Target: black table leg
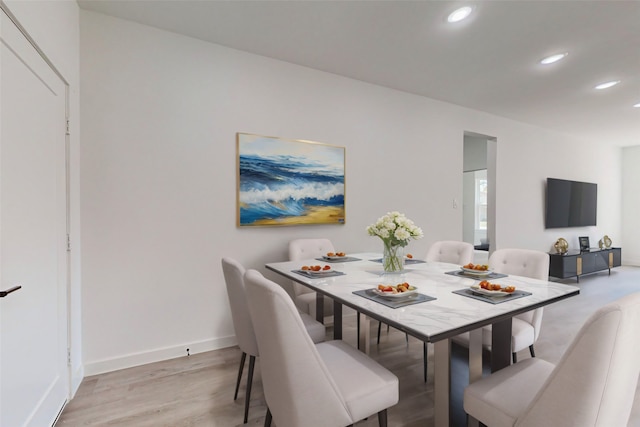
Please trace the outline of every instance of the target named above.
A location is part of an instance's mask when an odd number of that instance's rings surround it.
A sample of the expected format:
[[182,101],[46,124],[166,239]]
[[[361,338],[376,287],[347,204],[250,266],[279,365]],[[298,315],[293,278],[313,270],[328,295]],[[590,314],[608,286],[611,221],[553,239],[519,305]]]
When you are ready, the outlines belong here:
[[511,345],[512,329],[512,319],[511,318],[492,324],[492,339],[491,362],[491,372],[495,372],[511,364],[512,344]]

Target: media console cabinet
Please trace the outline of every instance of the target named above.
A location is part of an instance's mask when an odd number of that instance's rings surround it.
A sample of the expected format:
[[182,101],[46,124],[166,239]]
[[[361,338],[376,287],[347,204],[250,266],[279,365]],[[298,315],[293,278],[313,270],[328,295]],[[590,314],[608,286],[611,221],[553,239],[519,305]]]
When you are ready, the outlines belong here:
[[580,276],[606,270],[610,273],[612,268],[617,267],[621,265],[621,248],[609,248],[605,249],[593,248],[588,251],[569,251],[564,254],[550,253],[549,275],[561,279],[575,277],[578,283]]

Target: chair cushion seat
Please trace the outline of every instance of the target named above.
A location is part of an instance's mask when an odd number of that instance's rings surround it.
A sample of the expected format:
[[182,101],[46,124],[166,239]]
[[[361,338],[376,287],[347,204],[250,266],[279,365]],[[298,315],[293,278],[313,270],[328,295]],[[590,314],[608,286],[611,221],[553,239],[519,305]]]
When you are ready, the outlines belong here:
[[[310,314],[315,320],[316,316],[316,292],[309,292],[298,295],[295,299],[296,306],[303,312]],[[327,297],[324,297],[324,317],[333,316],[333,300]]]
[[326,330],[325,326],[321,323],[317,321],[309,315],[305,313],[300,313],[301,319],[310,337],[314,343],[319,343],[325,341],[326,335]]
[[534,328],[531,324],[524,321],[518,318],[514,317],[512,320],[512,352],[517,352],[526,348],[534,344],[535,340],[535,332]]
[[342,341],[337,340],[317,344],[316,347],[346,403],[349,412],[355,422],[370,416],[397,403],[399,399],[398,380],[395,375],[360,351]]
[[538,358],[531,358],[509,366],[469,385],[464,392],[464,409],[466,413],[483,423],[492,427],[512,427],[518,418],[529,406],[552,372],[555,366],[548,362]]
[[[532,325],[520,319],[514,317],[512,320],[512,352],[517,352],[534,344],[535,331]],[[483,347],[489,350],[491,349],[492,337],[492,329],[490,325],[483,327]],[[453,341],[463,346],[468,347],[469,343],[469,333],[465,332],[452,338]]]

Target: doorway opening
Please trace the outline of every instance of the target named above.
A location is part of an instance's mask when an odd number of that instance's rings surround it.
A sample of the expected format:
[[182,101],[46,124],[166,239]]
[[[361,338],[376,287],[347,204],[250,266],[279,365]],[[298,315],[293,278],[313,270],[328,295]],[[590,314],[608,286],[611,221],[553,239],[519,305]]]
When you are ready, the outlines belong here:
[[475,249],[474,263],[486,263],[490,252],[495,249],[495,190],[497,138],[490,136],[464,131],[463,154],[463,241],[473,244]]

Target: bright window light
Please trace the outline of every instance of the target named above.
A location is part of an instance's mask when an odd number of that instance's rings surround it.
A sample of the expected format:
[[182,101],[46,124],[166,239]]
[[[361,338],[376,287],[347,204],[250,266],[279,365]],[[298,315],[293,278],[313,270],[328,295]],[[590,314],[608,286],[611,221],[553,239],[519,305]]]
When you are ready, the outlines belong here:
[[621,82],[618,80],[616,81],[612,81],[600,84],[594,87],[598,90],[605,89],[606,89],[616,85]]
[[465,7],[460,8],[451,13],[447,18],[448,22],[453,23],[458,22],[465,19],[466,18],[470,15],[473,9],[469,6],[465,6]]
[[636,103],[633,107],[638,108],[640,108],[640,102]]
[[549,56],[545,58],[540,61],[540,64],[546,65],[554,63],[564,58],[569,54],[565,52],[566,53],[562,53]]

